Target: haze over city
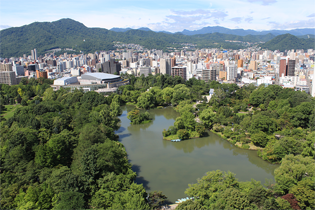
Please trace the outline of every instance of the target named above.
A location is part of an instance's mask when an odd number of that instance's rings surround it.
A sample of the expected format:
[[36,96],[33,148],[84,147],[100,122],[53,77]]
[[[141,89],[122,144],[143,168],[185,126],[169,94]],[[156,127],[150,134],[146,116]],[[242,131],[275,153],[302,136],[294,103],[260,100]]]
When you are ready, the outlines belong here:
[[212,1],[201,0],[189,1],[185,0],[181,1],[168,1],[162,0],[153,2],[141,0],[134,1],[124,0],[118,2],[114,1],[102,1],[98,0],[86,1],[79,0],[77,1],[21,1],[16,1],[0,2],[0,29],[12,27],[17,27],[35,22],[54,21],[63,18],[71,18],[83,23],[88,27],[97,27],[110,29],[114,27],[125,28],[129,27],[134,28],[147,27],[155,31],[164,31],[177,32],[185,29],[190,30],[196,30],[208,26],[220,26],[233,29],[237,28],[259,30],[267,30],[276,29],[287,30],[301,28],[314,28],[315,24],[314,1],[310,0],[293,1],[277,0],[234,0]]

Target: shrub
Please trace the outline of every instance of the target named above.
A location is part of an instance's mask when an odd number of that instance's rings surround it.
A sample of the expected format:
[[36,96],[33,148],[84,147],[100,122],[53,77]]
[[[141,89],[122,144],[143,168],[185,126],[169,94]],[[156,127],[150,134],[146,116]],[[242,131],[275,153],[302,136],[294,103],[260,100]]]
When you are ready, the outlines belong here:
[[189,139],[189,134],[185,129],[181,129],[177,131],[177,134],[179,138],[184,140],[185,139]]
[[170,133],[164,129],[162,133],[164,138],[165,137],[166,137],[170,135]]
[[251,147],[247,144],[242,144],[242,148],[245,149],[249,149]]
[[195,128],[196,132],[199,134],[200,138],[205,131],[205,126],[201,125],[202,124],[197,124]]
[[259,132],[252,135],[251,138],[252,142],[257,146],[261,146],[264,147],[266,146],[268,142],[268,138],[267,134],[263,133],[265,132],[260,131]]
[[174,126],[170,126],[168,129],[169,135],[173,135],[177,134],[177,128]]

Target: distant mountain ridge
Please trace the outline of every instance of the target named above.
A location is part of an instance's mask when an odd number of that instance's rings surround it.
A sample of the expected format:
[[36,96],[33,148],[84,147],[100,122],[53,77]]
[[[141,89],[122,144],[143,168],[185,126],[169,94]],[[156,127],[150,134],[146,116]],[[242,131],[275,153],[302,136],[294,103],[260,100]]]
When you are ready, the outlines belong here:
[[115,28],[117,27],[110,29],[111,31],[118,32],[125,32],[131,30],[137,30],[148,31],[152,31],[152,30],[146,27],[142,27],[137,29],[127,28]]
[[274,49],[275,45],[279,49],[305,49],[314,48],[314,38],[309,38],[305,39],[296,37],[277,37],[271,33],[264,35],[250,35],[242,36],[230,34],[225,34],[216,32],[214,33],[201,34],[188,36],[181,33],[175,33],[155,32],[145,28],[137,30],[133,29],[122,32],[117,32],[101,28],[89,28],[77,21],[70,19],[61,19],[61,20],[50,22],[35,22],[28,25],[1,30],[0,47],[1,45],[0,57],[17,57],[25,54],[29,55],[31,50],[36,48],[38,55],[43,54],[52,49],[59,48],[63,49],[68,48],[74,49],[77,54],[81,51],[86,53],[104,50],[115,50],[114,42],[118,41],[124,43],[132,43],[141,45],[149,49],[161,49],[166,51],[171,47],[183,47],[183,43],[190,43],[200,49],[205,48],[230,49],[236,50],[246,48],[248,45],[244,43],[255,43],[273,41],[275,38],[280,44],[274,43],[270,45],[261,45],[267,49]]
[[311,38],[307,39],[302,39],[290,34],[285,34],[277,36],[276,37],[260,45],[263,49],[276,50],[284,51],[290,49],[305,49],[310,46],[314,47],[311,49],[314,49],[315,48],[315,44],[314,39]]
[[[315,28],[294,29],[292,30],[273,30],[261,31],[238,29],[231,29],[219,26],[208,26],[201,29],[192,31],[184,29],[182,32],[175,32],[178,33],[182,33],[182,34],[191,36],[192,35],[204,34],[213,33],[219,33],[236,35],[240,36],[253,35],[265,35],[270,33],[271,34],[276,35],[274,36],[285,34],[291,34],[295,36],[314,35],[315,35]],[[125,32],[129,30],[133,30],[130,28],[113,28],[109,30],[111,30],[117,32]],[[151,29],[147,28],[140,28],[136,30],[143,30],[148,31],[148,30],[152,31]],[[162,31],[160,32],[167,33],[172,33],[167,31]],[[157,31],[155,32],[159,32],[161,31]]]

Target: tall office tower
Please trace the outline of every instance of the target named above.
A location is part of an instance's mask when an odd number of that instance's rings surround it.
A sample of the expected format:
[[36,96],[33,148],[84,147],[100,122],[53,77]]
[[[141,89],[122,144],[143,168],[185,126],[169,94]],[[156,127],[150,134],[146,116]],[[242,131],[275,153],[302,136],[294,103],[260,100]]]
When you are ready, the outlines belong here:
[[102,64],[104,63],[97,63],[95,69],[96,67],[96,71],[99,72],[103,72],[103,65]]
[[150,58],[146,58],[144,59],[143,60],[143,66],[150,67],[151,66],[151,62]]
[[66,68],[68,69],[73,68],[73,61],[71,60],[67,61],[66,62]]
[[16,76],[24,76],[25,75],[24,71],[24,67],[18,64],[16,64],[14,63],[12,70],[15,72]]
[[2,64],[1,62],[0,67],[0,71],[12,71],[12,63],[4,63]]
[[279,65],[279,77],[287,76],[286,65],[286,60],[285,59],[281,59]]
[[122,59],[125,60],[129,59],[130,57],[128,52],[123,52]]
[[257,70],[257,62],[255,60],[251,60],[251,61],[249,65],[249,69],[256,70]]
[[166,74],[171,75],[171,68],[172,70],[171,64],[171,60],[172,59],[168,58],[166,60]]
[[295,56],[296,58],[295,53],[293,49],[290,53],[290,60],[295,60]]
[[202,69],[202,80],[206,81],[206,82],[210,80],[211,81],[216,80],[216,69],[214,68],[212,69]]
[[226,66],[227,78],[225,79],[230,80],[234,80],[237,76],[237,65],[233,62],[229,63]]
[[106,61],[106,62],[102,64],[102,68],[103,72],[112,74],[116,73],[120,73],[119,72],[121,69],[121,65],[120,63],[115,61],[115,59],[110,59],[110,61]]
[[237,60],[241,59],[240,58],[240,55],[236,54],[235,56],[234,54],[234,59]]
[[62,73],[64,69],[63,66],[63,62],[58,62],[57,66],[57,70],[60,74],[61,71]]
[[0,74],[0,84],[16,85],[17,84],[16,80],[16,76],[14,71],[1,71]]
[[163,51],[161,50],[157,50],[156,53],[159,57],[160,58],[164,57],[163,56]]
[[171,58],[171,68],[175,66],[176,66],[176,57],[174,56],[175,57]]
[[140,72],[139,76],[143,75],[142,74],[146,77],[150,74],[151,74],[151,68],[149,67],[140,67]]
[[186,67],[172,67],[171,72],[171,76],[176,77],[174,76],[179,76],[183,78],[185,81],[186,79]]
[[34,49],[34,60],[37,60],[38,56],[37,58],[37,51],[38,50]]
[[104,58],[105,56],[105,62],[110,60],[110,54],[105,54]]
[[184,57],[185,55],[185,51],[183,50],[181,50],[181,57]]
[[34,60],[35,60],[34,50],[31,50],[31,59]]
[[238,68],[242,68],[243,66],[243,60],[241,59],[242,60],[238,60]]
[[295,76],[295,73],[294,75],[295,71],[295,60],[289,60],[288,58],[287,67],[287,76]]
[[219,79],[223,79],[226,80],[227,78],[227,72],[225,71],[219,71]]
[[166,59],[162,58],[160,60],[160,73],[162,74],[166,74]]

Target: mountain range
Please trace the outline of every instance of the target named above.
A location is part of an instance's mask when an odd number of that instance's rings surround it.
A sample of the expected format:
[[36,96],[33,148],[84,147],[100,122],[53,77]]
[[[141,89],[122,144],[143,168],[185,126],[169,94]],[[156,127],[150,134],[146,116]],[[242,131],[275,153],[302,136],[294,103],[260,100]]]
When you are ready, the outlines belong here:
[[[263,35],[250,35],[242,36],[230,34],[212,33],[192,35],[188,36],[181,33],[175,33],[155,32],[145,28],[136,30],[132,29],[120,32],[99,28],[89,28],[77,21],[70,19],[63,19],[53,22],[35,22],[28,25],[1,30],[0,46],[1,45],[0,57],[16,57],[25,54],[29,55],[31,50],[36,47],[38,54],[43,54],[52,49],[59,48],[63,49],[67,48],[71,48],[78,52],[82,51],[85,53],[103,50],[114,50],[114,42],[118,41],[124,43],[132,43],[141,45],[149,49],[160,49],[167,51],[169,47],[183,47],[182,44],[189,43],[196,45],[197,48],[239,49],[245,48],[249,45],[243,43],[255,43],[266,42],[261,47],[273,50],[275,46],[282,50],[287,49],[305,49],[314,48],[314,38],[298,38],[289,34],[283,35],[280,38],[270,33]],[[281,45],[273,44],[267,45],[271,41],[276,38]]]
[[[315,28],[293,29],[295,30],[277,30],[257,31],[253,30],[235,29],[231,29],[223,27],[217,26],[208,26],[201,29],[192,31],[184,29],[182,32],[176,32],[186,35],[209,34],[207,33],[219,33],[236,35],[240,36],[253,35],[265,35],[270,33],[271,34],[276,35],[274,36],[285,34],[291,34],[295,36],[311,35],[315,35]],[[113,28],[109,30],[111,30],[117,32],[125,32],[129,30],[133,30],[130,28]],[[147,28],[139,28],[136,30],[152,31],[151,29]],[[166,33],[170,33],[172,32],[162,31],[162,32]]]

